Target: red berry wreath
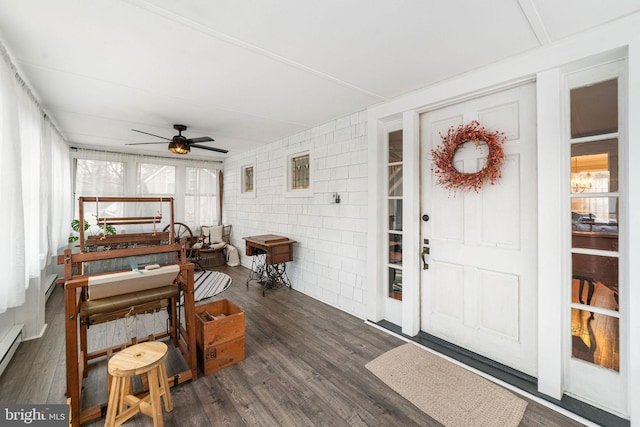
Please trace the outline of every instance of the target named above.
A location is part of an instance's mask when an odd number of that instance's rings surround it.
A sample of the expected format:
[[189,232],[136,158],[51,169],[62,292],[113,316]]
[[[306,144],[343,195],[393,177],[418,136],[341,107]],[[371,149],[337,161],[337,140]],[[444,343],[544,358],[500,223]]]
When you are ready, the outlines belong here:
[[[466,191],[472,189],[478,193],[487,179],[493,185],[501,176],[501,167],[504,162],[504,152],[502,146],[507,138],[503,133],[486,131],[476,120],[467,125],[460,125],[456,130],[452,125],[446,136],[442,136],[442,144],[432,151],[432,157],[435,167],[435,173],[437,177],[437,184],[455,193],[458,190]],[[478,149],[481,142],[486,142],[489,152],[484,168],[474,173],[463,173],[457,170],[453,164],[454,155],[462,144],[472,141]]]

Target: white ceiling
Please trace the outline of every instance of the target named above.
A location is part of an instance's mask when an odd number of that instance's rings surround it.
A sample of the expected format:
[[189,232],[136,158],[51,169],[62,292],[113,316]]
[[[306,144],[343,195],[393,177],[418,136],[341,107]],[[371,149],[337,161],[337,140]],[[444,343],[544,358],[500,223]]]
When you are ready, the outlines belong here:
[[[228,149],[231,156],[443,80],[556,41],[640,10],[639,0],[444,0],[233,0],[0,0],[0,37],[20,73],[67,141],[74,146],[154,154],[168,153],[164,144],[131,147],[125,143],[159,141],[152,137],[130,131],[136,129],[167,137],[174,136],[173,123],[189,125],[186,137],[210,136],[216,140],[208,145]],[[219,154],[194,148],[189,156],[203,158],[226,158]]]

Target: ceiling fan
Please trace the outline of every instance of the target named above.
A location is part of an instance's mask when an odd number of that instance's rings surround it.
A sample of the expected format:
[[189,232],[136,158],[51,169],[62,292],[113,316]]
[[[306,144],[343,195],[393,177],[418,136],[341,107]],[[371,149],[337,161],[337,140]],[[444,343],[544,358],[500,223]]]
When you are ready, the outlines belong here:
[[[173,128],[179,132],[177,136],[176,134],[172,139],[134,129],[131,130],[133,131],[149,135],[169,141],[168,150],[177,154],[187,154],[190,152],[190,148],[193,147],[223,153],[228,153],[228,150],[202,145],[199,143],[214,141],[212,138],[208,137],[187,138],[182,136],[182,132],[187,130],[187,126],[179,124],[174,124]],[[150,142],[146,143],[129,143],[124,145],[142,145],[166,143],[164,142]]]

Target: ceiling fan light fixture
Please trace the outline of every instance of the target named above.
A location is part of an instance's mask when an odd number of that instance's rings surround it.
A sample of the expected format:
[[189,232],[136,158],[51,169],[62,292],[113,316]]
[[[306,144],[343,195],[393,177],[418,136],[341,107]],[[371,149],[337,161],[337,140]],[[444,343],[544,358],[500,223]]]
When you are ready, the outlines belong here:
[[184,142],[178,141],[171,141],[168,148],[169,150],[170,151],[176,154],[187,154],[190,152],[190,148],[187,143],[186,145]]

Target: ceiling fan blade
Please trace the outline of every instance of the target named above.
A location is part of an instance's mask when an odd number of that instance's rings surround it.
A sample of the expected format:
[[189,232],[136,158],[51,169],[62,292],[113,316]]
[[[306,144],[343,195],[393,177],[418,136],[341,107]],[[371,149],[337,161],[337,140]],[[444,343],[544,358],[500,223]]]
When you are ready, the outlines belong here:
[[194,147],[207,150],[212,151],[223,153],[228,153],[228,150],[205,146],[197,144],[190,144],[191,147]]
[[160,142],[154,142],[136,143],[127,143],[123,145],[140,145],[157,144],[167,144],[166,142],[162,141]]
[[203,137],[191,138],[187,140],[187,143],[191,144],[193,143],[197,143],[213,141],[215,140],[211,138],[207,136],[208,137]]
[[168,141],[172,141],[170,140],[172,139],[161,136],[156,135],[146,132],[134,129],[130,129],[133,131],[144,134],[164,139]]

